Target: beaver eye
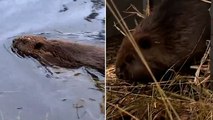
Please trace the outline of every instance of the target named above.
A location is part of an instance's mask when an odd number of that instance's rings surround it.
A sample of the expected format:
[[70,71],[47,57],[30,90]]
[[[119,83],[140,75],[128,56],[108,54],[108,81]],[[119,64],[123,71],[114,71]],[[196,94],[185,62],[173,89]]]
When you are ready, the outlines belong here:
[[27,41],[22,41],[22,42],[24,45],[27,44]]
[[42,49],[40,48],[44,45],[41,43],[36,43],[34,47],[34,49]]
[[144,37],[142,38],[138,41],[138,43],[139,47],[144,49],[148,49],[152,47],[151,38],[149,37]]
[[125,59],[126,62],[130,64],[131,63],[132,63],[134,59],[132,55],[127,55]]

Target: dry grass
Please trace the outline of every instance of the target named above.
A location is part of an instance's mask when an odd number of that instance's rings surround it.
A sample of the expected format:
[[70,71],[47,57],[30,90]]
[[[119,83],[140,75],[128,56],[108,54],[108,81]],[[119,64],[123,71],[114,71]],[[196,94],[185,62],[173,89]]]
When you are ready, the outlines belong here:
[[[167,120],[169,119],[174,120],[213,120],[213,98],[212,100],[213,93],[208,89],[209,79],[209,63],[208,65],[209,46],[207,49],[202,60],[200,65],[194,66],[197,70],[194,76],[184,76],[176,75],[172,80],[164,82],[157,82],[153,76],[155,82],[151,84],[147,85],[139,84],[133,84],[127,83],[123,80],[118,79],[115,74],[115,68],[114,66],[115,56],[119,47],[121,38],[119,35],[114,38],[107,38],[107,68],[106,75],[107,79],[106,94],[107,95],[106,100],[107,100],[106,107],[106,115],[108,120]],[[143,63],[147,64],[143,57],[143,55],[138,48],[137,44],[134,43],[134,40],[130,33],[128,28],[122,18],[116,10],[116,6],[111,6],[107,3],[108,7],[111,7],[112,13],[114,10],[114,15],[117,17],[118,23],[120,26],[119,30],[121,30],[131,41],[134,47],[138,53]],[[149,65],[145,67],[149,69]]]
[[[107,103],[106,107],[107,111],[106,110],[107,116],[106,114],[108,120],[120,119],[147,120],[171,119],[178,120],[178,119],[183,120],[213,120],[213,106],[212,91],[207,89],[207,80],[209,76],[209,65],[203,65],[199,67],[197,66],[197,77],[193,76],[183,76],[177,75],[173,80],[164,82],[160,82],[159,84],[163,91],[166,96],[165,98],[162,97],[155,83],[149,85],[137,84],[133,84],[127,83],[123,80],[118,79],[115,74],[115,69],[113,61],[115,57],[116,49],[111,49],[114,47],[109,45],[107,49],[111,54],[107,54],[107,70],[106,74],[107,78],[106,95]],[[175,111],[177,115],[174,114],[171,108],[167,112],[163,99],[169,100],[172,106]],[[168,112],[170,112],[170,117]]]
[[[106,86],[107,92],[107,119],[111,120],[112,119],[142,119],[147,120],[170,119],[168,112],[165,107],[162,96],[159,93],[155,84],[149,85],[144,85],[140,84],[134,85],[130,84],[118,79],[112,75],[113,73],[109,71],[108,76],[113,76],[107,79],[107,88]],[[165,99],[169,100],[172,106],[178,115],[179,119],[170,108],[169,110],[170,114],[172,115],[172,119],[191,120],[209,120],[213,119],[212,113],[213,109],[212,110],[213,105],[212,92],[201,85],[195,85],[193,82],[193,78],[187,78],[187,76],[177,76],[175,80],[164,83],[160,83],[160,85],[166,95]],[[113,68],[108,68],[109,70]]]

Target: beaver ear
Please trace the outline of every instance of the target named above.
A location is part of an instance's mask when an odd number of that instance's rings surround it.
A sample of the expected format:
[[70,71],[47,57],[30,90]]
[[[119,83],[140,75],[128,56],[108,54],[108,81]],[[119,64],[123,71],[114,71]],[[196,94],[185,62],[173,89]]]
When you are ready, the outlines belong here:
[[34,47],[34,49],[41,49],[42,48],[44,44],[39,42],[40,43],[36,43]]
[[141,37],[143,38],[139,39],[138,44],[140,48],[144,49],[148,49],[152,47],[152,42],[150,37]]

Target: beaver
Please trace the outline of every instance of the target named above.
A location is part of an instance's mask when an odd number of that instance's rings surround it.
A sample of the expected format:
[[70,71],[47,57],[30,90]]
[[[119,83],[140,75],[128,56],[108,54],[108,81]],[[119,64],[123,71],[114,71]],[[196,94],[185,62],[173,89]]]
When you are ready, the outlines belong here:
[[83,66],[87,66],[96,69],[102,73],[104,73],[105,68],[103,67],[105,66],[104,49],[98,47],[68,42],[56,40],[47,40],[47,38],[40,36],[35,36],[29,35],[31,36],[22,36],[17,38],[13,40],[12,49],[12,50],[16,52],[23,57],[28,56],[32,57],[38,60],[41,64],[49,66],[56,66],[68,68],[77,68]]
[[[206,48],[206,40],[210,38],[210,16],[208,11],[210,4],[205,3],[199,0],[163,0],[157,5],[155,5],[151,14],[141,21],[141,23],[137,26],[132,33],[134,39],[138,45],[146,60],[151,70],[155,77],[159,80],[172,65],[174,70],[179,70],[185,61],[187,60],[186,66],[195,60],[200,60]],[[147,83],[152,82],[151,76],[144,65],[127,37],[126,36],[123,40],[119,50],[117,54],[116,63],[116,75],[121,79],[129,80],[129,82],[137,81],[138,82]]]

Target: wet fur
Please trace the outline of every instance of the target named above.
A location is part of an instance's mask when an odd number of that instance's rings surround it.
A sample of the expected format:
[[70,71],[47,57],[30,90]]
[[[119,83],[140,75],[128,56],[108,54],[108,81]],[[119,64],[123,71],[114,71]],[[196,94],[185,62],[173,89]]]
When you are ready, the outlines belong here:
[[36,59],[42,63],[42,64],[50,66],[58,66],[68,68],[76,68],[84,66],[90,67],[98,70],[103,73],[104,73],[104,50],[105,49],[87,45],[83,45],[75,43],[68,42],[56,40],[48,40],[44,37],[38,36],[21,36],[23,37],[16,38],[13,42],[13,50],[15,47],[15,49],[19,55],[24,56],[30,56]]

